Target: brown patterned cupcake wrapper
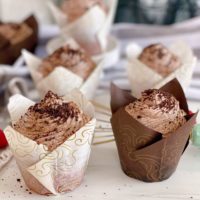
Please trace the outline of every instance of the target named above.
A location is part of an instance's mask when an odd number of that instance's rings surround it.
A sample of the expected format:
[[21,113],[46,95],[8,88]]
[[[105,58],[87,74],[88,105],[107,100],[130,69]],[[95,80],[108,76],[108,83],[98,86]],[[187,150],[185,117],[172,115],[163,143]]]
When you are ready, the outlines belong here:
[[[166,179],[170,177],[176,169],[181,156],[186,148],[188,144],[189,137],[197,116],[197,113],[192,116],[187,115],[187,122],[173,133],[166,138],[162,138],[162,135],[159,133],[146,127],[139,122],[133,118],[125,111],[124,106],[134,101],[136,99],[129,94],[129,93],[118,88],[114,85],[111,86],[111,107],[113,115],[112,114],[111,122],[117,146],[120,160],[121,166],[123,170],[128,176],[147,182],[152,182],[161,181]],[[174,95],[180,103],[180,107],[188,114],[188,106],[182,89],[176,78],[163,87],[161,89],[170,93]]]
[[0,34],[0,64],[11,64],[20,56],[21,52],[22,49],[26,49],[31,51],[35,51],[34,50],[37,44],[38,38],[38,24],[34,16],[32,15],[22,22],[29,26],[31,28],[32,32],[29,36],[22,41],[18,43],[11,45],[9,41],[2,36]]

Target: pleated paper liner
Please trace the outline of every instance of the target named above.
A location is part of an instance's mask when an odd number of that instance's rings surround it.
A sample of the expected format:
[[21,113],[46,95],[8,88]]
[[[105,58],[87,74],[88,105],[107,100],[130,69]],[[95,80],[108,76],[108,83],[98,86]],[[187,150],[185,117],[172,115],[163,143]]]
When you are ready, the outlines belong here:
[[176,131],[166,138],[162,138],[161,134],[143,125],[132,117],[126,112],[124,107],[128,104],[135,101],[137,99],[126,91],[120,89],[112,83],[111,90],[111,105],[112,115],[111,122],[115,138],[121,165],[122,169],[124,173],[131,177],[147,182],[153,182],[162,181],[170,177],[176,169],[179,161],[184,151],[187,147],[191,131],[197,117],[197,113],[190,115],[189,114],[187,102],[183,91],[179,83],[176,79],[174,79],[160,89],[167,92],[168,92],[175,96],[180,103],[180,107],[189,115],[186,116],[187,122],[183,126],[176,130]]
[[94,6],[88,10],[85,14],[78,19],[71,23],[70,24],[67,20],[67,15],[64,13],[57,7],[52,3],[49,4],[49,6],[55,19],[57,23],[60,27],[61,29],[61,33],[70,37],[74,38],[79,44],[81,46],[85,49],[92,55],[98,54],[105,50],[107,45],[107,37],[109,33],[111,26],[113,22],[117,5],[117,0],[109,0],[107,2],[109,10],[108,13],[105,13],[102,8],[101,9],[99,5]]
[[19,42],[15,44],[12,44],[2,36],[0,36],[0,44],[1,42],[0,49],[0,64],[11,64],[20,56],[21,52],[22,49],[26,49],[33,52],[37,44],[38,38],[38,24],[34,16],[32,15],[22,22],[29,26],[31,28],[31,32],[29,36],[24,39],[24,40]]
[[60,96],[62,96],[69,92],[73,89],[76,88],[80,89],[83,93],[88,99],[92,99],[95,92],[98,86],[104,63],[103,59],[101,61],[97,63],[95,68],[88,78],[84,82],[83,78],[80,77],[74,73],[64,67],[60,66],[56,67],[47,77],[43,78],[41,73],[38,70],[39,67],[42,61],[41,59],[35,56],[27,51],[24,50],[23,53],[24,58],[29,69],[31,75],[38,91],[39,91],[41,97],[42,96],[43,96],[50,90],[59,95]]
[[170,74],[166,77],[163,77],[152,69],[141,62],[138,58],[139,54],[141,53],[142,49],[141,47],[135,44],[130,44],[127,48],[127,56],[128,60],[127,69],[128,76],[131,86],[132,94],[137,97],[139,97],[141,92],[147,89],[152,88],[159,88],[175,78],[177,78],[181,84],[182,88],[185,90],[189,86],[197,59],[193,54],[192,50],[191,49],[188,45],[183,42],[177,42],[172,45],[171,45],[169,49],[176,55],[180,58],[182,65],[176,70]]
[[[91,120],[70,137],[61,145],[51,152],[45,146],[41,144],[38,145],[36,142],[25,137],[21,134],[13,129],[12,126],[8,126],[4,131],[10,147],[18,165],[25,182],[29,188],[37,193],[45,195],[55,195],[73,190],[81,184],[87,167],[91,149],[92,138],[93,138],[96,121],[94,117],[94,109],[92,104],[77,90],[75,90],[63,97],[67,101],[72,101],[76,103],[83,112],[90,116]],[[11,121],[13,125],[27,110],[34,102],[20,95],[16,95],[11,98],[8,107],[9,112],[11,116]]]

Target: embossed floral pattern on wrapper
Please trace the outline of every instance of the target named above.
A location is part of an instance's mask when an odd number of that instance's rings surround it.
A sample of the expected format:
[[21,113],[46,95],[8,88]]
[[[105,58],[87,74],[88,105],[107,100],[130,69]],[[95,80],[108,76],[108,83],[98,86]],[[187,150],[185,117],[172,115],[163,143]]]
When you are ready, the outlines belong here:
[[[38,145],[35,141],[25,137],[10,126],[5,129],[5,133],[11,149],[24,179],[28,187],[34,191],[40,194],[48,195],[52,194],[57,195],[57,194],[73,190],[80,185],[83,179],[85,171],[87,167],[91,149],[91,145],[96,121],[94,117],[94,109],[91,103],[87,101],[83,95],[78,90],[74,90],[62,98],[65,100],[74,102],[87,114],[91,117],[90,121],[71,136],[61,145],[51,152],[48,151],[47,147],[41,144]],[[27,109],[35,103],[20,95],[16,95],[11,98],[8,107],[10,113],[12,124],[14,124],[22,115],[26,113]]]
[[69,23],[67,19],[67,15],[64,13],[57,7],[52,3],[49,4],[49,6],[55,19],[57,23],[60,27],[61,29],[61,33],[69,37],[73,37],[82,47],[88,51],[91,55],[98,54],[105,50],[107,46],[107,37],[109,33],[111,26],[113,22],[117,5],[117,0],[110,0],[105,3],[108,5],[108,13],[105,13],[105,12],[100,6],[96,5],[91,8],[83,15],[73,22]]
[[187,114],[186,118],[187,122],[182,126],[165,138],[162,138],[162,134],[151,129],[143,125],[128,114],[125,110],[125,106],[132,102],[136,100],[129,92],[122,90],[118,88],[114,85],[112,85],[111,90],[111,101],[112,115],[111,122],[117,146],[120,160],[121,166],[123,170],[128,176],[147,182],[151,182],[162,181],[170,177],[176,169],[181,156],[186,148],[188,144],[189,139],[192,128],[195,123],[195,121],[197,114],[189,115],[188,106],[184,94],[180,85],[176,79],[174,79],[160,89],[174,95],[175,98],[180,102],[180,106]]
[[36,86],[39,92],[42,97],[50,90],[59,95],[60,96],[62,96],[69,92],[73,89],[76,88],[80,89],[83,94],[89,99],[92,99],[95,92],[98,86],[104,63],[104,61],[103,60],[96,64],[96,66],[94,70],[93,71],[85,81],[79,76],[67,69],[61,66],[56,67],[48,76],[44,77],[42,75],[39,71],[39,67],[42,61],[41,59],[37,57],[25,50],[24,49],[23,54],[23,55],[29,69],[31,75]]
[[126,51],[128,62],[126,69],[127,67],[127,72],[128,76],[131,86],[132,94],[137,97],[139,97],[141,92],[145,90],[150,88],[154,88],[158,89],[170,81],[175,78],[177,78],[181,84],[184,90],[189,86],[196,63],[197,60],[189,46],[183,42],[180,41],[175,43],[168,48],[176,55],[179,57],[182,64],[179,68],[170,74],[166,77],[163,77],[152,69],[141,62],[138,58],[138,57],[142,51],[142,48],[136,44],[131,44],[127,47]]

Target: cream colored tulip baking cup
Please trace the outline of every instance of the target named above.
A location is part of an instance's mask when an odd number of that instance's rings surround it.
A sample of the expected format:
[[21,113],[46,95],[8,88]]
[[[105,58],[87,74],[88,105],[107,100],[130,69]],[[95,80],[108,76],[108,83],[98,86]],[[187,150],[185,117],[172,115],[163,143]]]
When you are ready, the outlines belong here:
[[[61,145],[51,152],[48,151],[47,147],[41,144],[38,145],[36,142],[25,137],[10,126],[5,129],[5,134],[11,149],[27,186],[34,191],[40,194],[50,195],[51,194],[57,195],[57,194],[73,190],[74,189],[81,184],[87,166],[90,153],[92,140],[93,138],[96,121],[94,117],[94,109],[91,103],[87,101],[83,95],[78,90],[74,90],[63,98],[67,101],[72,101],[76,103],[82,111],[92,118],[90,122],[89,122],[68,139]],[[11,118],[12,124],[16,122],[27,110],[34,102],[20,95],[16,95],[11,97],[8,108]]]
[[197,59],[193,54],[192,50],[191,49],[186,43],[182,42],[177,42],[170,46],[170,50],[176,55],[180,58],[182,64],[181,67],[166,77],[164,79],[161,75],[154,71],[149,67],[142,63],[138,58],[138,57],[142,50],[142,48],[135,44],[136,45],[129,45],[127,48],[127,60],[128,58],[127,71],[128,77],[131,85],[131,89],[134,96],[139,97],[142,91],[143,91],[150,88],[160,88],[164,85],[170,81],[175,78],[177,78],[181,84],[184,90],[186,90],[190,83],[194,69],[195,65],[196,65]]
[[59,95],[60,96],[62,96],[71,91],[72,89],[77,88],[89,99],[92,99],[98,86],[103,67],[104,62],[103,60],[96,65],[96,67],[87,79],[85,82],[81,77],[80,77],[74,73],[67,69],[61,66],[56,67],[47,77],[43,78],[41,73],[38,70],[39,67],[42,61],[41,59],[35,56],[29,52],[25,50],[23,50],[23,55],[26,63],[31,75],[34,82],[39,92],[41,97],[42,97],[50,90]]
[[108,6],[108,13],[106,14],[101,7],[97,5],[88,10],[86,13],[77,20],[75,22],[69,23],[67,19],[67,15],[65,14],[57,7],[52,3],[49,3],[50,10],[51,10],[57,24],[60,26],[62,34],[66,35],[73,38],[80,43],[85,44],[91,44],[96,42],[96,40],[98,41],[103,52],[106,48],[107,44],[107,37],[109,33],[111,27],[113,23],[116,10],[117,6],[118,0],[109,0],[106,2]]

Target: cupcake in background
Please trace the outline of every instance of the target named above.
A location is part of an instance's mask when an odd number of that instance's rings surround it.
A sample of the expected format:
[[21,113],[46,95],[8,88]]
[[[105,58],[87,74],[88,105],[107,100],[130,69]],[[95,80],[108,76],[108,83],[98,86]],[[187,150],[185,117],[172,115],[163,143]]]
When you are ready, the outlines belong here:
[[112,115],[111,122],[122,169],[128,176],[147,182],[153,182],[162,181],[170,177],[176,169],[181,156],[188,144],[191,132],[197,116],[197,114],[190,114],[184,93],[178,81],[174,79],[158,90],[156,89],[152,89],[144,91],[139,99],[135,98],[131,94],[112,85],[111,90],[111,105]]
[[79,88],[88,98],[92,98],[98,86],[100,75],[102,71],[102,67],[103,61],[99,62],[100,63],[95,63],[89,55],[81,48],[74,43],[69,42],[56,50],[50,55],[43,59],[38,58],[26,51],[23,52],[24,57],[27,65],[30,71],[32,77],[39,92],[42,97],[45,93],[50,90],[62,96],[63,95],[75,88]]
[[4,23],[0,22],[0,64],[11,64],[20,56],[21,52],[22,49],[26,49],[32,51],[33,51],[37,43],[38,35],[38,24],[34,16],[31,16],[27,18],[27,19],[20,23]]
[[12,125],[7,127],[5,130],[5,134],[26,184],[32,190],[40,194],[47,195],[55,194],[55,195],[73,190],[81,184],[86,170],[90,153],[92,140],[96,121],[94,117],[94,109],[91,103],[87,101],[83,95],[78,90],[74,90],[62,98],[50,91],[49,91],[41,101],[35,104],[30,100],[20,95],[16,95],[11,97],[8,108],[11,118]]
[[177,78],[181,84],[184,90],[189,86],[190,81],[192,77],[193,71],[196,64],[196,58],[193,54],[192,50],[188,45],[183,42],[177,42],[168,48],[161,44],[153,44],[148,46],[142,50],[142,48],[135,44],[130,44],[127,48],[127,56],[128,60],[127,71],[131,86],[132,93],[137,97],[139,97],[142,91],[151,88],[160,88],[168,82],[175,78]]
[[104,0],[67,0],[62,2],[61,8],[56,7],[53,3],[50,3],[49,6],[55,19],[61,30],[61,35],[67,37],[74,38],[82,48],[83,48],[91,55],[97,55],[101,54],[106,51],[107,46],[108,42],[108,37],[110,30],[111,26],[113,23],[116,9],[117,5],[117,0],[110,0],[105,2]]

